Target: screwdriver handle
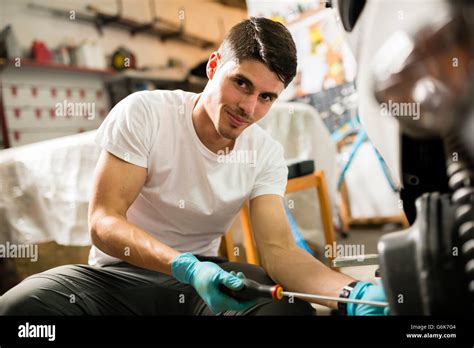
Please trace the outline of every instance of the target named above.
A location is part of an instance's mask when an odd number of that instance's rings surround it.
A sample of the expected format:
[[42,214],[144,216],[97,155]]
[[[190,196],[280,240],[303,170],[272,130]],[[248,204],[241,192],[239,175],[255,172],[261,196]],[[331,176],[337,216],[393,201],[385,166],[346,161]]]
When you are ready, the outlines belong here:
[[261,284],[253,280],[246,278],[242,279],[244,286],[238,290],[234,290],[230,289],[223,284],[219,284],[219,289],[226,294],[238,300],[252,300],[258,298],[271,298],[277,300],[281,300],[283,297],[283,290],[281,286],[277,284],[275,285],[267,285]]

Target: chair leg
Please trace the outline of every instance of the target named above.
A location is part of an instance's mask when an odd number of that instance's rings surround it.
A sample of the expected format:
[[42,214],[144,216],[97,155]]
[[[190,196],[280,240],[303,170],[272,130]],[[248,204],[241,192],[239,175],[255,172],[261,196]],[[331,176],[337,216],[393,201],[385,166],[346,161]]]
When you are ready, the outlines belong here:
[[[332,211],[325,176],[323,171],[319,170],[314,173],[321,214],[321,217],[323,225],[325,239],[325,243],[331,247],[335,244],[336,239],[334,230],[332,222]],[[333,262],[334,257],[330,256],[328,259],[332,267],[332,260]],[[338,267],[332,269],[339,271]]]
[[251,264],[260,265],[259,258],[256,249],[251,227],[249,208],[248,204],[245,204],[242,208],[240,212],[241,226],[242,224],[243,240],[247,261],[247,262]]
[[349,198],[348,194],[347,187],[344,181],[343,180],[340,190],[341,201],[340,212],[341,217],[342,229],[343,233],[348,234],[350,229],[351,211]]
[[238,261],[236,256],[234,252],[234,246],[232,230],[230,228],[223,237],[221,243],[221,249],[225,254],[225,256],[229,261],[234,262]]

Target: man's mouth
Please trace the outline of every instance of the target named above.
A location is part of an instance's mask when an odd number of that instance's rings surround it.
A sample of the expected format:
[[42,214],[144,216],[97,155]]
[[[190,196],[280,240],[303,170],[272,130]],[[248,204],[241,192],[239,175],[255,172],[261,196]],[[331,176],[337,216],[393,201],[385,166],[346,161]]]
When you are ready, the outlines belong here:
[[249,123],[250,123],[248,120],[235,114],[230,111],[226,109],[227,110],[225,110],[228,115],[231,122],[235,127],[240,127]]

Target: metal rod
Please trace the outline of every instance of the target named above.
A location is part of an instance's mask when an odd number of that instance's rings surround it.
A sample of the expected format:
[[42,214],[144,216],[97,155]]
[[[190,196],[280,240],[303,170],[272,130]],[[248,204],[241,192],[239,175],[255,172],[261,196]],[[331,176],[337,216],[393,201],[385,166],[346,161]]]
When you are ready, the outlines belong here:
[[386,307],[389,305],[388,302],[372,301],[359,300],[342,298],[336,297],[308,294],[302,293],[298,293],[292,292],[284,291],[282,292],[283,296],[294,297],[304,299],[328,300],[333,300],[333,301],[349,303],[365,304],[375,306]]
[[360,255],[352,257],[336,257],[332,262],[332,266],[335,267],[350,267],[354,266],[373,265],[378,265],[379,261],[378,254],[367,254],[365,255]]

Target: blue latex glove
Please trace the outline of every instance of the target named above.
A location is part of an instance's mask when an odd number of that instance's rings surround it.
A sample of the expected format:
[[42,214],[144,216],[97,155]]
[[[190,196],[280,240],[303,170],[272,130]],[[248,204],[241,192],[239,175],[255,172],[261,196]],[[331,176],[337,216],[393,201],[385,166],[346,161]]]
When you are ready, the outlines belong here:
[[[377,285],[367,282],[358,282],[350,294],[349,299],[365,300],[370,301],[377,301],[386,302],[386,297],[383,288],[381,284]],[[362,304],[348,303],[347,306],[347,314],[351,316],[381,316],[389,314],[389,307],[384,307],[374,306]]]
[[219,288],[219,284],[223,284],[230,289],[235,290],[240,290],[243,286],[242,280],[243,274],[228,273],[216,264],[211,262],[201,262],[195,256],[190,253],[183,253],[174,258],[171,263],[172,275],[180,282],[192,285],[204,301],[215,314],[228,310],[239,311],[245,310],[254,305],[257,301],[239,301],[223,293]]

